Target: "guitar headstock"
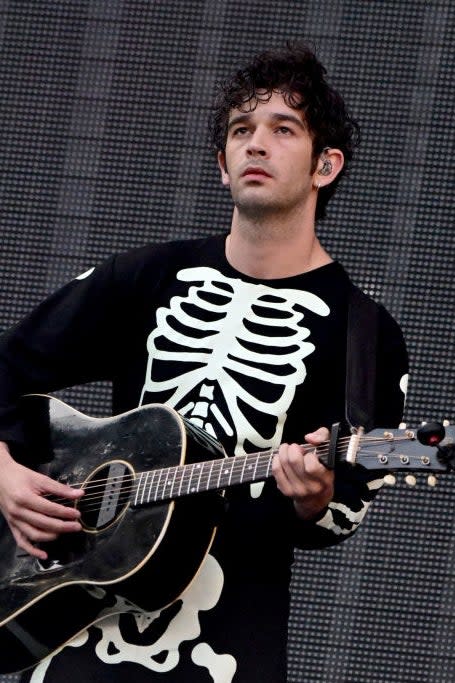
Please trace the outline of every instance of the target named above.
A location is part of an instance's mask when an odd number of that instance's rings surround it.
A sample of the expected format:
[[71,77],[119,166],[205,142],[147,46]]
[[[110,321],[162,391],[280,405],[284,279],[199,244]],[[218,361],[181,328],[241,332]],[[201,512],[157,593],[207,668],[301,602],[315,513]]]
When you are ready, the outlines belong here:
[[398,429],[375,429],[360,437],[355,462],[370,470],[387,471],[403,471],[407,472],[420,471],[425,471],[429,473],[447,472],[455,468],[455,429],[447,424],[433,423],[427,424],[415,430],[408,428],[404,426]]

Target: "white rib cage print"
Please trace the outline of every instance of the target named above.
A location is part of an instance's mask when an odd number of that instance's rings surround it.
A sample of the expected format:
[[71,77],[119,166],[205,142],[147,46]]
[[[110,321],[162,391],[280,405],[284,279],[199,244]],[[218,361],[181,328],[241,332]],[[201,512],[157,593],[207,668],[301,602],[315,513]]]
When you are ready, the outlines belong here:
[[[296,386],[304,382],[306,371],[303,359],[312,353],[315,347],[309,340],[310,330],[301,324],[305,309],[321,316],[327,316],[330,310],[320,298],[309,292],[286,288],[280,289],[226,277],[213,268],[199,267],[179,271],[178,280],[192,283],[186,296],[173,296],[168,307],[157,309],[157,327],[149,336],[147,346],[149,356],[146,377],[141,398],[141,404],[147,392],[171,392],[166,402],[214,435],[222,433],[229,436],[237,434],[235,454],[244,453],[243,446],[246,438],[259,449],[277,445],[280,441],[286,413],[294,396]],[[275,432],[271,438],[264,439],[240,408],[242,402],[277,418]],[[180,370],[165,379],[155,379],[154,365],[161,362],[172,363]],[[213,400],[215,386],[221,389],[229,413],[223,413]],[[255,386],[263,385],[264,389],[253,394],[247,387],[249,378],[255,380]],[[268,401],[267,384],[274,384],[275,399]],[[185,402],[185,398],[198,387],[198,398]]]

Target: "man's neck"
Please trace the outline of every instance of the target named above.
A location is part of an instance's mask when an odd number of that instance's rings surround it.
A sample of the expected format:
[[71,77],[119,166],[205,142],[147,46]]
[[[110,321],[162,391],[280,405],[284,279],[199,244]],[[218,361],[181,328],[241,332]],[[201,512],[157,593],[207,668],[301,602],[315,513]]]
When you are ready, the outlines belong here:
[[252,221],[241,216],[234,210],[231,232],[226,241],[226,257],[231,266],[240,272],[259,279],[276,279],[294,276],[317,268],[332,262],[330,255],[323,248],[315,234],[314,222],[303,223],[299,221],[282,221],[271,218],[267,220]]

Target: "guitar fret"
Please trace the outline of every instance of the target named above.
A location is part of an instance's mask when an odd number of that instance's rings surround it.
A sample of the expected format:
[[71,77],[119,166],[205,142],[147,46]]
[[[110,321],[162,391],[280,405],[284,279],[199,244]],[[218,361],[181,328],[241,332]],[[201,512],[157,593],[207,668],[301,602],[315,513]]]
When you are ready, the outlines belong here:
[[240,483],[242,483],[244,479],[245,471],[245,469],[247,462],[248,459],[246,455],[244,456],[243,457],[243,464],[240,475],[239,482]]
[[[200,463],[195,463],[188,466],[191,472],[188,485],[188,493],[197,493],[200,489],[200,482],[201,478],[202,468]],[[193,477],[196,473],[199,475],[197,479],[197,484],[193,486]]]
[[169,478],[170,468],[166,468],[166,475],[165,480],[162,487],[161,500],[165,499],[167,494],[167,490],[168,482]]
[[[245,463],[247,466],[246,468],[248,475],[253,468],[251,456],[247,456],[247,462]],[[251,476],[248,476],[247,480],[251,481],[252,480]]]
[[256,465],[257,475],[261,477],[267,474],[269,470],[271,463],[270,454],[261,453],[258,458]]
[[221,470],[222,476],[221,478],[223,482],[223,486],[230,486],[232,477],[232,471],[235,464],[235,458],[227,458],[221,461]]
[[191,486],[194,470],[194,465],[189,465],[188,468],[189,473],[189,477],[187,491],[188,494],[192,492]]
[[163,471],[161,468],[160,470],[156,470],[159,474],[157,483],[155,488],[154,497],[154,502],[156,502],[158,497],[158,493],[162,475]]
[[148,503],[169,500],[196,493],[202,490],[218,490],[238,484],[269,478],[274,452],[271,448],[269,451],[236,456],[163,468],[140,473],[135,492],[134,505],[143,505]]
[[183,482],[184,486],[183,487],[186,495],[190,494],[189,493],[189,488],[191,480],[191,468],[192,466],[188,464],[188,465],[183,467]]
[[147,503],[148,502],[156,502],[156,498],[157,488],[156,479],[160,480],[159,479],[159,476],[160,470],[153,470],[152,479],[149,486],[149,495]]
[[212,479],[213,467],[216,461],[214,460],[213,459],[210,463],[209,473],[208,474],[207,481],[207,485],[206,490],[209,490],[211,479]]
[[258,453],[256,458],[254,470],[253,477],[254,480],[256,480],[257,474],[257,469],[259,461],[259,456],[260,454]]
[[256,465],[256,477],[261,477],[265,476],[266,478],[269,476],[273,458],[271,457],[273,453],[272,449],[268,450],[270,451],[259,453]]
[[229,478],[227,483],[227,487],[231,485],[232,476],[235,463],[235,462],[234,458],[227,462],[230,462],[230,467]]
[[136,485],[136,490],[134,502],[134,505],[138,505],[138,499],[141,487],[143,476],[144,478],[144,473],[141,473],[139,479],[139,480]]
[[174,473],[170,490],[170,497],[173,498],[175,494],[174,493],[174,488],[178,470],[178,467],[174,467],[170,469],[172,469]]
[[150,475],[150,471],[149,470],[146,474],[144,483],[143,488],[143,494],[142,494],[140,503],[143,504],[144,502],[145,495],[148,503],[150,499],[150,493],[148,481]]
[[178,469],[179,487],[178,491],[177,496],[180,496],[183,483],[183,475],[184,473],[183,468],[179,467]]
[[266,476],[267,477],[269,477],[271,472],[273,460],[274,453],[273,449],[269,449],[267,455]]
[[220,486],[220,482],[222,474],[222,462],[218,460],[217,462],[216,460],[216,464],[219,470],[218,478],[217,483],[217,489],[221,488]]
[[201,463],[197,463],[197,467],[199,471],[199,475],[198,479],[197,488],[198,492],[200,490],[201,482],[201,478],[203,471],[203,465],[202,467]]

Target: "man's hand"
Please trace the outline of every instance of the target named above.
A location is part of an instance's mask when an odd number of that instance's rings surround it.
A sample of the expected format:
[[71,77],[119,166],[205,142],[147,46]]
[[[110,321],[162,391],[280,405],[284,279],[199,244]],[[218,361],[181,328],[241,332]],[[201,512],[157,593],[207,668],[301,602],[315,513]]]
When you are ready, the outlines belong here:
[[19,464],[12,458],[6,445],[0,442],[0,510],[3,514],[19,547],[39,559],[47,559],[47,553],[33,544],[55,540],[60,533],[81,531],[81,526],[78,520],[81,513],[73,506],[67,506],[45,499],[48,493],[74,502],[83,495],[83,491],[71,488],[44,475],[33,471]]
[[[272,471],[280,491],[285,495],[293,499],[297,515],[304,520],[315,516],[324,509],[333,497],[334,487],[334,473],[321,464],[314,451],[305,453],[302,447],[297,444],[281,444],[278,454],[273,458]],[[305,436],[305,441],[312,445],[317,446],[329,439],[329,431],[325,428],[321,428],[316,431]]]

